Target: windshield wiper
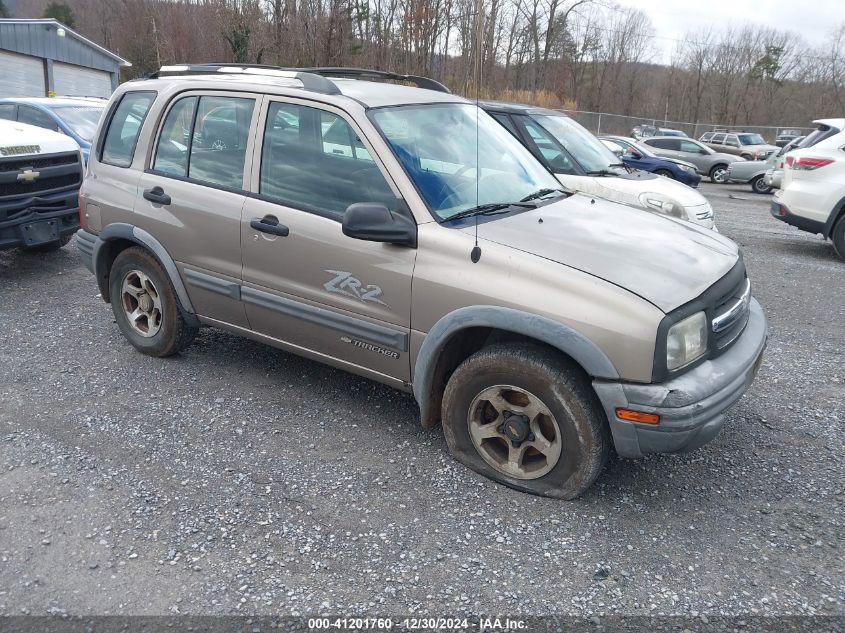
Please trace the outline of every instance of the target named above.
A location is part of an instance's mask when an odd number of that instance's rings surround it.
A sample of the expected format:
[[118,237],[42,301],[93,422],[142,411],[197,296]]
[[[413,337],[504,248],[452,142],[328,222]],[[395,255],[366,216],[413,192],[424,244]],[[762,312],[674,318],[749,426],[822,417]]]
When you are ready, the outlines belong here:
[[558,188],[543,188],[521,199],[520,202],[526,202],[542,198],[549,195],[553,193],[558,193],[562,195],[569,193],[566,190]]
[[463,211],[444,219],[443,222],[483,215],[494,215],[506,212],[514,207],[529,208],[536,208],[535,204],[524,204],[521,202],[492,203],[480,205]]

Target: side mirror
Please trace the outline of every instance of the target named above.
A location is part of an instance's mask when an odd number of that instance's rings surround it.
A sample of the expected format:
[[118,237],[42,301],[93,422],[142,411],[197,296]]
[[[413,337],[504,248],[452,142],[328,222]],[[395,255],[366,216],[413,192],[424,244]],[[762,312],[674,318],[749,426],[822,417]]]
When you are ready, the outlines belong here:
[[632,158],[630,159],[638,160],[642,159],[642,155],[638,152],[634,150],[629,150],[627,153],[627,157]]
[[345,211],[342,222],[342,231],[344,235],[356,239],[368,241],[388,243],[413,247],[417,247],[417,226],[413,221],[402,215],[393,213],[383,203],[356,203],[349,206]]

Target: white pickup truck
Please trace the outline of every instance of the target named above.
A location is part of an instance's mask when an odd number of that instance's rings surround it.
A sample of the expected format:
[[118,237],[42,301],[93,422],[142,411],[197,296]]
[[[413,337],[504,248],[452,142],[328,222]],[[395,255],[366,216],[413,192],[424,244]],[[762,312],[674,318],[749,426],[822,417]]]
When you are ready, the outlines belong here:
[[83,176],[81,153],[78,144],[68,136],[37,127],[16,122],[0,120],[0,250],[17,247],[29,250],[50,250],[59,248],[68,242],[79,227],[78,192]]

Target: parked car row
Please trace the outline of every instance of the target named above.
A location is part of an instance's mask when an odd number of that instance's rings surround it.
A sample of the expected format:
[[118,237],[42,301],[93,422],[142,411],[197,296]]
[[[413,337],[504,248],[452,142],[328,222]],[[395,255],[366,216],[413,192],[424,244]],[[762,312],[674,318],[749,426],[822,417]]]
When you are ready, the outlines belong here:
[[[767,321],[754,298],[739,247],[715,230],[713,208],[692,186],[704,175],[722,182],[729,164],[704,143],[674,136],[597,138],[561,112],[513,104],[469,102],[428,78],[357,69],[284,69],[207,65],[164,67],[155,77],[123,83],[113,95],[92,136],[86,176],[79,191],[77,248],[125,339],[142,354],[165,358],[186,348],[202,326],[218,327],[414,393],[425,428],[441,425],[451,454],[466,466],[517,490],[564,499],[576,498],[594,482],[613,448],[622,457],[691,450],[715,438],[723,423],[725,410],[738,400],[756,375],[767,339]],[[28,196],[25,225],[14,226],[58,244],[76,225],[52,229],[39,203],[38,172],[47,157],[39,147],[7,146],[0,139],[0,153],[26,155],[26,161],[0,173]],[[819,173],[837,160],[814,154],[787,162],[785,183],[793,169]],[[665,140],[694,143],[697,161],[657,154]],[[781,199],[782,218],[800,225],[804,207],[795,198]],[[845,223],[833,218],[830,235],[837,241]]]

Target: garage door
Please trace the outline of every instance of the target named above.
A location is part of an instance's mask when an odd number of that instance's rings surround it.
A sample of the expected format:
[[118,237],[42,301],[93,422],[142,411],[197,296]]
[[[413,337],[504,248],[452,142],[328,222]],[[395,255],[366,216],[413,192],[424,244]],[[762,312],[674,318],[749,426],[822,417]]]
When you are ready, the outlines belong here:
[[0,51],[0,97],[46,97],[44,70],[42,59],[38,58]]
[[54,62],[53,67],[55,91],[57,96],[89,96],[108,97],[112,94],[111,75],[107,72],[64,63]]

